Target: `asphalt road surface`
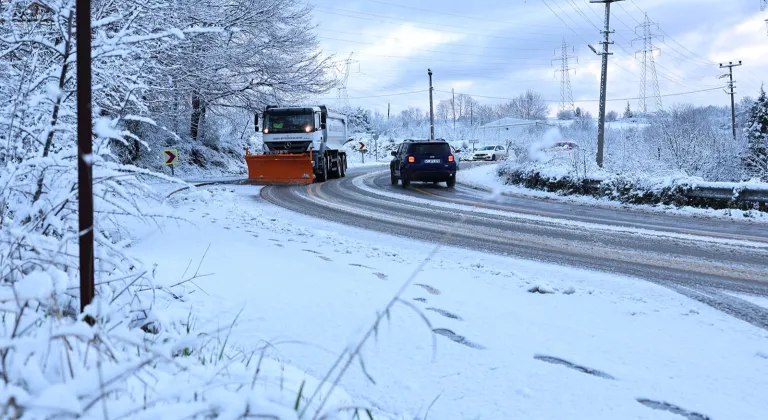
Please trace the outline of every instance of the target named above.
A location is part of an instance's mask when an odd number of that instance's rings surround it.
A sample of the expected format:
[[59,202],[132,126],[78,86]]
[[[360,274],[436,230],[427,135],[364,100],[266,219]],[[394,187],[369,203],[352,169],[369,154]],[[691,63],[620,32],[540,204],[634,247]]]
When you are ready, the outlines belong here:
[[262,189],[261,196],[273,204],[308,215],[362,228],[426,241],[533,260],[639,277],[666,287],[764,329],[768,329],[768,309],[736,297],[732,293],[768,297],[768,226],[754,223],[736,222],[652,213],[629,209],[595,207],[533,198],[501,196],[491,200],[489,194],[459,184],[451,190],[443,184],[413,183],[407,189],[391,184],[387,168],[351,169],[345,178],[304,186],[269,186]]

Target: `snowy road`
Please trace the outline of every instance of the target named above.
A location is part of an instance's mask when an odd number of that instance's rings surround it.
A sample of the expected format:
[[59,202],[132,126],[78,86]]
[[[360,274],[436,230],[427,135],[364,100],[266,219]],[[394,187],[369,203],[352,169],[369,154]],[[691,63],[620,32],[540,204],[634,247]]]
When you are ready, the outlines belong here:
[[265,187],[260,194],[265,200],[288,209],[352,226],[433,242],[442,241],[449,245],[546,262],[639,277],[669,288],[761,328],[768,329],[768,309],[736,296],[768,296],[768,228],[760,225],[683,217],[551,202],[528,198],[498,197],[459,185],[453,190],[430,184],[414,184],[408,189],[390,185],[388,172],[374,169],[359,169],[350,172],[346,178],[302,187]]

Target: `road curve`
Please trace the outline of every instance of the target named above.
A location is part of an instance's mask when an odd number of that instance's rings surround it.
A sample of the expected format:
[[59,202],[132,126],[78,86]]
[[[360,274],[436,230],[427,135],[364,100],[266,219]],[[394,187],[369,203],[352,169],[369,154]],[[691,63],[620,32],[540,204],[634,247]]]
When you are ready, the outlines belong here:
[[768,329],[768,309],[731,295],[735,293],[767,297],[768,293],[768,227],[756,224],[649,213],[626,209],[604,208],[519,197],[503,197],[490,200],[488,194],[459,185],[452,189],[439,185],[412,183],[408,189],[391,185],[387,170],[349,170],[346,178],[305,186],[268,186],[261,190],[263,200],[300,213],[366,229],[432,242],[442,242],[448,245],[545,262],[639,277],[669,288],[761,328]]

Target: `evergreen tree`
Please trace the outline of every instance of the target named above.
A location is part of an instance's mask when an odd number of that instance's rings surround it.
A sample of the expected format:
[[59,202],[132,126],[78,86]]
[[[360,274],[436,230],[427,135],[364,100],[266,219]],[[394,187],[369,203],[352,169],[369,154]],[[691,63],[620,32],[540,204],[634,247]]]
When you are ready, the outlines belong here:
[[744,157],[744,164],[749,174],[754,175],[760,178],[764,181],[768,181],[768,101],[765,90],[762,86],[759,97],[752,107],[745,125],[744,132],[747,143],[747,150]]
[[631,110],[630,104],[628,100],[627,105],[625,111],[623,115],[624,118],[631,118],[635,115],[634,114]]

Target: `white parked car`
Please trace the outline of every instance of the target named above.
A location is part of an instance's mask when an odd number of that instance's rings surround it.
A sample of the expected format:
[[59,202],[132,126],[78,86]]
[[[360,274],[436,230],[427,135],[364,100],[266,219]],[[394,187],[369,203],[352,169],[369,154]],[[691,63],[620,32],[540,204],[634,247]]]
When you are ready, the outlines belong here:
[[507,158],[507,152],[504,146],[495,145],[497,146],[489,145],[491,146],[484,146],[478,149],[474,152],[470,154],[468,160],[475,161],[494,161]]

